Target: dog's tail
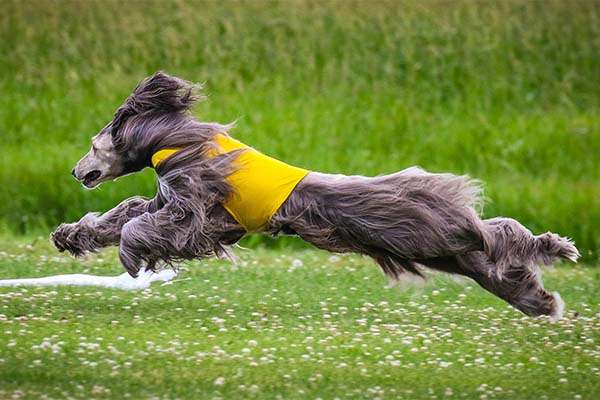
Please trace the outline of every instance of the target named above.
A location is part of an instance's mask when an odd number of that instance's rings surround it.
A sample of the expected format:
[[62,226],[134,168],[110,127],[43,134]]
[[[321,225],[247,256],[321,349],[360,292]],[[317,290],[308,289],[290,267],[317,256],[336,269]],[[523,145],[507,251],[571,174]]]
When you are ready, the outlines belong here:
[[532,267],[539,264],[549,265],[561,258],[576,262],[580,255],[572,240],[550,232],[535,236],[526,228],[517,221],[509,218],[497,218],[482,220],[477,216],[483,208],[483,191],[481,183],[466,176],[458,176],[450,174],[432,174],[417,168],[410,168],[399,173],[410,178],[415,182],[426,185],[426,190],[436,194],[453,206],[453,209],[457,207],[463,211],[453,217],[466,221],[465,230],[473,233],[475,241],[479,239],[482,249],[498,267],[497,271],[501,274],[510,266],[527,266]]
[[465,175],[456,175],[448,173],[431,173],[424,170],[419,167],[411,167],[394,174],[380,177],[381,180],[394,180],[396,184],[401,184],[400,189],[405,189],[410,191],[419,190],[423,190],[438,195],[449,203],[455,206],[472,208],[478,212],[482,210],[484,201],[483,190],[483,186],[479,180],[473,179]]
[[490,248],[486,252],[492,261],[496,263],[499,273],[503,273],[508,267],[515,265],[533,267],[539,264],[549,265],[561,258],[576,262],[580,255],[572,240],[550,232],[535,236],[526,228],[517,221],[509,218],[494,218],[483,221],[492,237]]

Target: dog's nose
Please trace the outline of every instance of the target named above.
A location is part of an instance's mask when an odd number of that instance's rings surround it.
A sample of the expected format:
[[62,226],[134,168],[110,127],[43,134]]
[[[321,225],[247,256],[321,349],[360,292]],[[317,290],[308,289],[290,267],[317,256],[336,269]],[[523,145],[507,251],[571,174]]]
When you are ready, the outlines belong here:
[[72,176],[76,178],[78,178],[76,176],[75,169],[74,167],[71,172]]

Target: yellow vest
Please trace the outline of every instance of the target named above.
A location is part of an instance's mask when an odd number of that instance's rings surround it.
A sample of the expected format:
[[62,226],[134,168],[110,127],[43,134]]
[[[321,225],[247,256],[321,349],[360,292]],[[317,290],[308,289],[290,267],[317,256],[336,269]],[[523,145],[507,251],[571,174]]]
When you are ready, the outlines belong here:
[[[237,169],[226,178],[234,191],[223,204],[226,210],[249,232],[263,231],[270,219],[287,199],[296,186],[310,171],[292,166],[278,160],[265,155],[225,134],[216,134],[214,139],[219,149],[208,153],[209,157],[227,153],[238,149],[247,149],[236,158]],[[180,150],[176,148],[161,149],[152,155],[151,161],[154,167]]]

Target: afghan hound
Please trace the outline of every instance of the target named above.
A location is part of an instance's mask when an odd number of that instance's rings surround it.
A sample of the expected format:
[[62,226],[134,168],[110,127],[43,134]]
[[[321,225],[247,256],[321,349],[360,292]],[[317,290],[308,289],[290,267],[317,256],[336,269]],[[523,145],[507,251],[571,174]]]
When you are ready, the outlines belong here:
[[466,276],[527,315],[560,318],[564,305],[558,293],[551,294],[544,289],[537,266],[562,258],[576,261],[580,254],[571,240],[550,232],[535,236],[517,221],[509,218],[481,219],[478,213],[482,202],[480,184],[469,177],[427,172],[415,167],[387,175],[372,177],[336,175],[309,171],[287,165],[237,141],[229,135],[230,125],[200,122],[190,115],[189,109],[198,98],[198,85],[158,72],[140,83],[110,121],[92,140],[92,148],[73,168],[72,175],[87,188],[94,188],[102,182],[151,167],[156,170],[158,191],[153,200],[133,196],[104,214],[89,213],[75,223],[61,224],[51,236],[56,247],[77,256],[108,246],[118,245],[121,263],[133,278],[141,268],[152,269],[178,261],[215,256],[231,256],[229,248],[249,232],[296,235],[319,248],[338,253],[354,252],[372,257],[387,276],[395,281],[409,274],[422,275],[425,268]]

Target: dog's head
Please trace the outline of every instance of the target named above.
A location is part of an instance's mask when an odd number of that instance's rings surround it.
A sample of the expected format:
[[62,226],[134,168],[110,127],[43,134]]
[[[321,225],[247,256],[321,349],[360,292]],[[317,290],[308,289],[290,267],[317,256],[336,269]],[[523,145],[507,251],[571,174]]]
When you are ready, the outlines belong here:
[[150,164],[151,155],[163,136],[168,134],[165,127],[174,126],[183,118],[187,118],[186,113],[197,98],[195,94],[196,85],[160,72],[157,73],[141,82],[125,102],[116,112],[113,119],[96,135],[92,138],[92,146],[89,152],[80,159],[72,171],[73,176],[87,188],[93,188],[104,182],[142,169]]

